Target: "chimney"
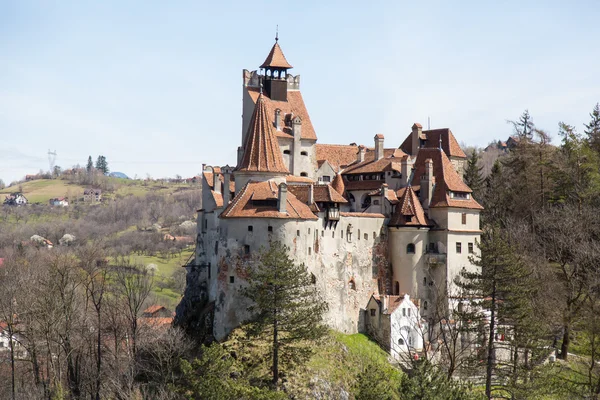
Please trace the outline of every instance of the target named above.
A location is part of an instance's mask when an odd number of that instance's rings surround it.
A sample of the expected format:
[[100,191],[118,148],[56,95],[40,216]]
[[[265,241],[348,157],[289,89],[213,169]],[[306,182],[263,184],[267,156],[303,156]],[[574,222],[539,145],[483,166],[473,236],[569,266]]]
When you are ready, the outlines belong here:
[[220,174],[216,172],[216,168],[213,168],[213,190],[217,193],[221,193],[221,181],[220,183],[219,176]]
[[309,185],[308,196],[308,204],[309,206],[313,204],[314,202],[314,188],[313,184],[311,184]]
[[433,162],[429,157],[425,162],[425,174],[421,177],[420,188],[420,199],[424,209],[428,211],[431,201],[432,197],[433,185]]
[[275,122],[274,124],[277,131],[280,131],[281,129],[281,111],[280,109],[276,109],[275,112]]
[[410,175],[410,171],[409,166],[408,157],[405,156],[401,161],[401,172],[402,178],[401,185],[406,187],[409,183]]
[[387,295],[382,295],[384,296],[381,296],[382,309],[381,313],[382,313],[388,309],[388,300],[389,300]]
[[300,117],[299,116],[295,116],[292,120],[292,133],[295,139],[296,137],[299,138],[300,138],[301,132],[301,128],[302,122]]
[[379,160],[383,158],[384,156],[384,135],[380,134],[376,134],[374,138],[375,156],[375,160]]
[[227,207],[229,203],[230,199],[230,188],[229,190],[232,168],[227,165],[220,170],[222,171],[224,178],[224,186],[222,195],[223,199],[223,207]]
[[422,134],[422,128],[421,124],[417,123],[414,123],[412,127],[412,132],[411,136],[412,142],[412,149],[411,154],[412,156],[416,156],[420,147],[420,138]]
[[237,165],[239,166],[242,161],[244,151],[242,146],[239,146],[237,150]]
[[364,145],[359,145],[358,149],[358,153],[357,162],[364,162],[365,158],[366,149]]
[[381,187],[380,209],[380,213],[384,214],[384,206],[388,189],[388,184],[384,183],[383,183]]
[[286,213],[287,197],[287,190],[288,192],[287,186],[285,183],[281,183],[279,186],[278,201],[278,211],[281,213]]

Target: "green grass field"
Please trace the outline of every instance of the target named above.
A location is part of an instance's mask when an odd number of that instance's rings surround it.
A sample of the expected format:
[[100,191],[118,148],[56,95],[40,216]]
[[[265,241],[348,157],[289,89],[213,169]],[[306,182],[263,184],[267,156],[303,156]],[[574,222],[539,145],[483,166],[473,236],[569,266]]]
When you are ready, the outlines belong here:
[[20,187],[23,193],[30,203],[47,203],[50,198],[61,197],[77,198],[83,196],[84,187],[72,184],[64,180],[57,180],[41,179],[22,183],[22,184],[11,186],[0,190],[0,198],[3,202],[4,195],[7,194],[20,191]]
[[165,258],[158,256],[145,256],[131,255],[130,261],[138,265],[148,266],[150,264],[155,264],[157,267],[157,271],[155,274],[155,288],[153,294],[154,298],[154,302],[163,305],[169,309],[173,310],[180,300],[183,294],[176,291],[169,287],[165,287],[171,279],[173,273],[181,269],[183,265],[187,262],[194,252],[193,246],[182,251],[181,255],[177,255],[170,258]]
[[[62,179],[40,179],[11,186],[0,190],[0,201],[3,201],[6,194],[22,191],[30,203],[47,203],[49,199],[57,197],[67,197],[71,199],[81,198],[83,196],[84,186],[74,184]],[[102,196],[106,199],[117,197],[123,197],[131,195],[136,196],[143,196],[149,193],[174,193],[180,191],[194,189],[199,189],[201,185],[192,185],[184,183],[174,184],[166,184],[161,182],[123,179],[110,177],[106,178],[109,184],[114,187],[114,191],[105,191]]]

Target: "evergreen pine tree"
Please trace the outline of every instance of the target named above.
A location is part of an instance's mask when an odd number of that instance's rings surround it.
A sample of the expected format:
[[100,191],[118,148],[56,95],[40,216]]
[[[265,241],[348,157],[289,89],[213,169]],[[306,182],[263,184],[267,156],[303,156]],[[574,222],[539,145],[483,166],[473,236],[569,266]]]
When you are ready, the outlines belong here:
[[88,158],[86,169],[88,173],[91,173],[93,169],[93,163],[91,155]]
[[304,361],[312,353],[308,343],[325,335],[328,329],[323,324],[323,315],[327,309],[327,304],[321,300],[316,288],[304,264],[296,264],[288,255],[289,248],[278,242],[273,242],[268,249],[262,251],[257,261],[248,267],[248,285],[242,292],[254,304],[248,308],[252,315],[251,321],[244,327],[248,336],[264,338],[270,342],[269,351],[272,364],[272,382],[276,385],[279,379],[280,365],[289,365]]
[[97,158],[96,164],[96,168],[97,170],[102,172],[104,175],[108,175],[109,171],[108,164],[105,156],[101,155]]
[[481,191],[484,183],[484,179],[482,173],[483,167],[479,165],[480,156],[474,149],[469,156],[467,163],[467,168],[465,169],[464,180],[467,185],[473,190],[473,195],[475,199],[480,199]]
[[461,382],[447,377],[446,373],[440,370],[426,360],[422,360],[413,363],[413,368],[409,373],[404,375],[400,387],[401,398],[404,400],[472,400],[479,399],[482,397],[471,390],[470,386]]
[[533,136],[534,125],[531,117],[527,109],[526,109],[519,118],[519,121],[507,121],[513,125],[514,131],[517,137],[522,140],[522,139],[531,140]]
[[588,142],[593,150],[600,154],[600,105],[598,102],[590,114],[591,120],[589,124],[584,124],[586,129],[584,131],[587,136]]
[[507,371],[499,366],[495,355],[496,349],[496,335],[500,329],[505,330],[507,335],[516,335],[518,329],[526,323],[524,319],[528,314],[525,304],[529,297],[529,272],[509,241],[505,232],[497,228],[490,228],[483,233],[480,244],[481,256],[472,258],[471,262],[479,268],[475,271],[463,270],[455,283],[461,288],[466,299],[470,299],[472,310],[482,310],[479,314],[479,321],[472,320],[471,323],[480,323],[487,326],[482,331],[482,338],[486,350],[485,359],[485,393],[488,399],[492,398],[492,393],[498,389],[505,390],[494,386],[493,381],[494,377],[504,376]]

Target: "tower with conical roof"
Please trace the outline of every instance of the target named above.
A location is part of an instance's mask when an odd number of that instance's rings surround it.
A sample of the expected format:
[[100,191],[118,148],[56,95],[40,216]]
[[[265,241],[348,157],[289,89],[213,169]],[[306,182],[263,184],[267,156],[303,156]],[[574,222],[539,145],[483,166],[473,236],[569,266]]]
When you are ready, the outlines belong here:
[[289,171],[284,163],[277,139],[274,133],[273,127],[267,112],[267,108],[262,94],[260,94],[255,105],[254,111],[245,137],[244,150],[235,172],[236,194],[249,180],[260,181],[265,181],[271,179],[288,175]]
[[286,59],[278,43],[278,36],[276,36],[275,43],[272,48],[267,57],[260,67],[264,70],[263,82],[265,91],[271,100],[278,101],[287,101],[287,70],[293,68]]

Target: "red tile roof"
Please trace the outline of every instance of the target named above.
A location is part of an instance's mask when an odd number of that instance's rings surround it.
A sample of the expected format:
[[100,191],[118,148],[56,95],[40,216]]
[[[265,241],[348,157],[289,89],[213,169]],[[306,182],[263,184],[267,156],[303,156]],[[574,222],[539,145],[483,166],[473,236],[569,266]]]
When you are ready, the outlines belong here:
[[[275,113],[276,108],[281,110],[282,121],[288,125],[284,126],[282,131],[276,131],[275,135],[279,137],[292,138],[291,121],[291,116],[299,116],[302,122],[301,135],[301,139],[317,140],[316,134],[305,105],[300,91],[294,90],[287,91],[287,101],[281,101],[271,100],[265,92],[262,96],[267,109],[268,119],[274,127]],[[247,87],[248,93],[255,103],[260,95],[259,88]]]
[[335,169],[344,168],[357,161],[358,145],[347,145],[325,144],[320,144],[316,143],[316,158],[320,161],[328,161],[331,166]]
[[[426,148],[439,148],[439,139],[442,138],[442,148],[449,157],[467,158],[450,129],[444,127],[443,129],[427,130],[422,131],[422,134],[425,138],[426,142],[424,146]],[[405,153],[412,154],[412,133],[409,134],[400,147]]]
[[287,198],[286,212],[281,214],[276,206],[266,205],[265,206],[253,204],[253,200],[278,200],[278,187],[276,183],[272,181],[260,182],[249,181],[239,192],[230,204],[221,213],[220,218],[273,218],[296,219],[309,219],[313,220],[317,218],[307,205],[298,200],[294,194],[288,191]]
[[411,186],[401,189],[402,194],[399,200],[394,213],[390,219],[388,226],[429,226],[433,225],[427,218],[419,200]]
[[249,126],[244,147],[244,154],[236,170],[241,171],[265,172],[274,173],[283,173],[288,174],[289,172],[284,163],[279,145],[273,131],[274,129],[270,118],[267,113],[267,108],[263,96],[259,95],[255,107]]
[[[313,185],[313,202],[318,202],[347,203],[347,200],[340,194],[329,184],[320,184],[316,185]],[[288,190],[294,194],[296,198],[306,204],[308,205],[310,185],[289,185]]]
[[[319,162],[328,161],[334,169],[347,168],[344,172],[346,172],[358,166],[357,161],[359,147],[364,147],[366,149],[365,160],[361,165],[365,165],[371,162],[373,162],[375,153],[373,147],[368,148],[364,146],[360,146],[354,144],[348,145],[326,144],[316,144],[316,157]],[[406,156],[405,152],[398,148],[389,148],[384,150],[384,158],[395,158],[399,162],[402,157]]]
[[345,186],[344,181],[341,175],[342,174],[337,173],[332,183],[332,185],[333,189],[337,191],[340,195],[344,195],[345,191]]
[[[203,175],[206,180],[209,187],[214,190],[214,187],[213,172],[203,172]],[[230,180],[230,185],[229,183],[230,191],[230,192],[234,192],[235,190],[235,185],[234,176],[232,173]],[[222,174],[219,175],[219,180],[224,183],[224,178]],[[218,167],[214,167],[215,170],[219,173],[220,173],[220,168]]]
[[312,178],[298,176],[288,175],[286,178],[286,182],[289,183],[306,183],[310,184],[311,183],[315,183],[315,181],[311,179]]
[[293,68],[287,61],[277,41],[273,46],[270,52],[260,68],[284,68],[286,69]]
[[374,218],[384,218],[386,217],[382,214],[378,213],[372,213],[352,212],[340,212],[340,215],[344,217],[353,217]]
[[167,309],[165,307],[157,304],[150,306],[142,312],[145,314],[154,314],[154,313],[163,309]]
[[445,153],[436,148],[421,148],[414,165],[415,169],[412,182],[413,186],[420,184],[421,177],[425,172],[425,160],[431,158],[433,162],[433,172],[435,184],[430,207],[451,207],[477,209],[484,209],[481,205],[471,197],[467,200],[451,199],[448,191],[467,193],[473,192],[463,181],[454,168]]

